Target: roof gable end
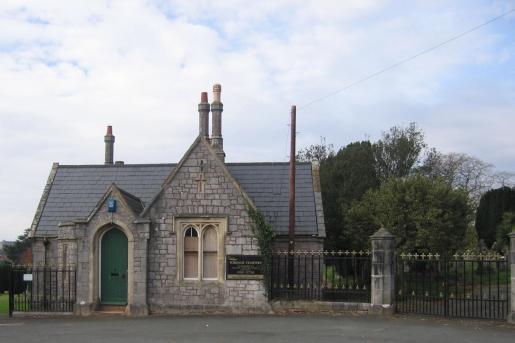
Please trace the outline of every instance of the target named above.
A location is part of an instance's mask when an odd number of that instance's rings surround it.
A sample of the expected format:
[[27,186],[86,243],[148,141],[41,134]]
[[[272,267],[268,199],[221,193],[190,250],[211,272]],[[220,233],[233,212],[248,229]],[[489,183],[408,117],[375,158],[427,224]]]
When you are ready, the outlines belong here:
[[159,191],[144,209],[141,215],[143,217],[147,215],[149,210],[161,195],[167,186],[172,182],[183,166],[189,158],[196,147],[202,144],[206,148],[210,155],[212,160],[221,168],[226,177],[230,180],[234,187],[238,190],[250,207],[257,209],[254,203],[231,173],[225,164],[220,158],[206,139],[200,136],[198,136],[187,151],[169,176],[164,181]]
[[121,202],[123,206],[127,208],[134,218],[137,218],[143,209],[143,202],[137,197],[125,191],[120,188],[114,183],[112,183],[100,199],[97,204],[90,213],[86,219],[86,223],[87,222],[91,221],[95,214],[99,212],[107,200],[111,196],[116,196],[117,200]]
[[54,181],[57,173],[57,169],[59,168],[59,163],[54,162],[52,166],[51,171],[48,178],[35,214],[31,225],[30,232],[30,237],[36,237],[36,231],[40,221],[48,198]]

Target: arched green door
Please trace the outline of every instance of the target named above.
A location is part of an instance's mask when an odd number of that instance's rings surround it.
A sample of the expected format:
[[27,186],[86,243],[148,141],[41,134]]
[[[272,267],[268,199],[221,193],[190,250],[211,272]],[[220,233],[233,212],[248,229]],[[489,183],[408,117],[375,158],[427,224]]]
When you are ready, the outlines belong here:
[[101,304],[122,305],[127,304],[127,280],[128,272],[127,268],[128,264],[128,240],[124,233],[118,229],[114,228],[106,232],[103,236],[101,242]]

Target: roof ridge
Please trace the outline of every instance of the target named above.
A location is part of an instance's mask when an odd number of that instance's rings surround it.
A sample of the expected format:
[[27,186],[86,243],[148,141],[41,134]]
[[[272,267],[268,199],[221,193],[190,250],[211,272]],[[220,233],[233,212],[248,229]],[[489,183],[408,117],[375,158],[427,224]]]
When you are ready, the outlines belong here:
[[154,163],[152,164],[135,164],[113,165],[96,164],[68,165],[59,165],[59,168],[102,168],[111,169],[127,167],[145,167],[166,166],[175,166],[178,164],[176,163]]
[[[67,164],[59,164],[59,168],[94,168],[111,169],[129,167],[152,167],[169,166],[173,167],[178,165],[178,163],[144,163],[140,164],[136,163],[132,163],[130,164],[116,165],[94,164],[79,164],[75,165]],[[226,162],[225,164],[228,166],[253,165],[289,165],[291,162],[279,162]],[[296,164],[299,165],[311,165],[311,162],[297,161]]]
[[[289,162],[229,162],[224,164],[228,165],[288,165],[291,163]],[[303,164],[309,165],[307,164],[311,165],[311,162],[303,162],[297,161],[296,164],[300,164],[305,165]]]

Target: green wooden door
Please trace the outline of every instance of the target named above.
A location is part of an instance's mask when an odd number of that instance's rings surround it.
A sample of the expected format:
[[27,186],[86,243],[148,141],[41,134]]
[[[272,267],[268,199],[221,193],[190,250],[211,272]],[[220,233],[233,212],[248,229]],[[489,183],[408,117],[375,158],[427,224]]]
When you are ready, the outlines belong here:
[[127,277],[128,273],[127,269],[128,261],[128,243],[127,238],[123,232],[118,229],[111,229],[103,235],[101,243],[101,304],[123,305],[127,304]]

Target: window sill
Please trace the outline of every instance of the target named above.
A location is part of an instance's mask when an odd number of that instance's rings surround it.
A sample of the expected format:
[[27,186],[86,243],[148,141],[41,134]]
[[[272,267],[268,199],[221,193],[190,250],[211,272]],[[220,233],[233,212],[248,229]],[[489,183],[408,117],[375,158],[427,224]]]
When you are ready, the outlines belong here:
[[184,279],[180,280],[180,283],[183,284],[223,284],[224,282],[224,281],[217,278],[218,279],[191,279],[187,278],[189,279]]

